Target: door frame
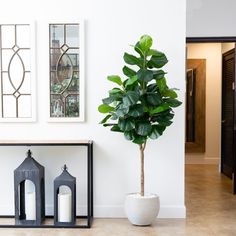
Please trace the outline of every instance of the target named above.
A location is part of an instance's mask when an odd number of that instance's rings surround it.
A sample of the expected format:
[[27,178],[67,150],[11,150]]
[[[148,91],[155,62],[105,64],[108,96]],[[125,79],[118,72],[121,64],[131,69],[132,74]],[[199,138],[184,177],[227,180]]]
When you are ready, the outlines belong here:
[[217,43],[232,42],[236,42],[236,36],[231,36],[229,37],[186,37],[186,43]]
[[[189,43],[219,43],[232,42],[236,44],[236,36],[219,36],[215,37],[186,37],[186,44]],[[232,190],[233,194],[236,194],[236,156],[235,157],[233,168],[232,181]],[[234,111],[235,113],[234,118],[234,136],[236,140],[236,102],[234,104]],[[235,91],[235,96],[234,100],[236,101],[236,90]],[[235,76],[235,85],[236,83],[236,74]],[[235,61],[235,69],[236,67],[236,59]],[[220,151],[221,149],[221,141],[220,143]],[[220,166],[221,164],[221,157],[220,159]],[[236,68],[235,70],[235,75],[236,73]],[[235,52],[236,54],[236,49]],[[186,57],[187,59],[187,54]]]

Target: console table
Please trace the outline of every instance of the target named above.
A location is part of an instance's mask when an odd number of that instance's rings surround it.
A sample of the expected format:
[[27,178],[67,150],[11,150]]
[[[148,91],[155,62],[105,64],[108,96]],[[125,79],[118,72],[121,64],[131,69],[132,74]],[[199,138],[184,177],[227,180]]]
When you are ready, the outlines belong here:
[[46,216],[45,221],[46,222],[39,226],[23,225],[16,225],[14,219],[15,216],[5,215],[0,215],[0,228],[90,228],[92,224],[93,216],[93,141],[89,140],[0,140],[0,146],[83,146],[87,147],[87,215],[78,215],[77,218],[76,224],[71,226],[55,226],[53,220],[53,216]]

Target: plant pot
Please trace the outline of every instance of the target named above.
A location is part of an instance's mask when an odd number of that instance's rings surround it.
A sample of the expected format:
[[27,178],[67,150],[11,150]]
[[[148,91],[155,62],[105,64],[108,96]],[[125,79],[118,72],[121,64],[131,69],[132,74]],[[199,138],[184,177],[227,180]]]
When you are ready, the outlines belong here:
[[137,193],[127,194],[125,201],[125,211],[128,218],[131,223],[135,225],[144,226],[150,225],[156,218],[159,212],[160,207],[159,196],[155,194],[151,194],[143,196]]

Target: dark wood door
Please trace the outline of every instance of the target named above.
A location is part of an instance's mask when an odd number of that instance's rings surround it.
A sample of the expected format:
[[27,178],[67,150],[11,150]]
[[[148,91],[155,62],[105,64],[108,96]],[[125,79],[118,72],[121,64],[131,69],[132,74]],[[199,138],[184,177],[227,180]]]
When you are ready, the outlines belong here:
[[[234,111],[235,101],[235,88],[234,90],[235,84],[235,50],[233,49],[223,54],[222,67],[222,114],[221,137],[221,172],[227,176],[232,179],[235,167],[235,144],[234,146],[235,138],[235,133],[234,129],[235,119]],[[235,189],[234,192],[235,194]]]
[[205,98],[206,94],[205,92],[206,88],[205,83],[206,85],[206,59],[187,59],[187,65],[186,88],[186,138],[185,149],[186,153],[205,153]]

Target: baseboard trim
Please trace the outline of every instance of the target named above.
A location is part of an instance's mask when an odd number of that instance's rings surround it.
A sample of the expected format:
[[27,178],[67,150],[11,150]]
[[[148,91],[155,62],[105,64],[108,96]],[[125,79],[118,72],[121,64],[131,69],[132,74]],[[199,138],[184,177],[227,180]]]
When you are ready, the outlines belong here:
[[[120,206],[95,206],[94,211],[94,216],[98,218],[126,218],[126,217],[123,204]],[[162,206],[160,207],[160,211],[158,217],[159,218],[186,218],[186,210],[185,206]]]
[[[126,218],[126,217],[123,205],[121,206],[95,206],[94,211],[94,216],[98,218]],[[186,207],[184,206],[162,206],[160,207],[160,211],[158,217],[159,218],[186,218]]]
[[178,206],[174,205],[172,206],[164,206],[160,207],[160,210],[158,218],[186,218],[186,207],[184,206]]
[[[123,205],[114,206],[110,205],[104,205],[102,206],[94,206],[94,217],[97,218],[126,218],[124,207]],[[173,205],[167,206],[168,205],[164,206],[161,206],[158,218],[186,218],[186,210],[185,206],[179,206]],[[0,215],[14,215],[14,211],[11,206],[4,205],[0,206]],[[80,215],[86,214],[86,206],[78,206],[77,208],[79,212]],[[46,214],[52,215],[53,211],[53,209],[51,205],[50,205],[46,207]]]

